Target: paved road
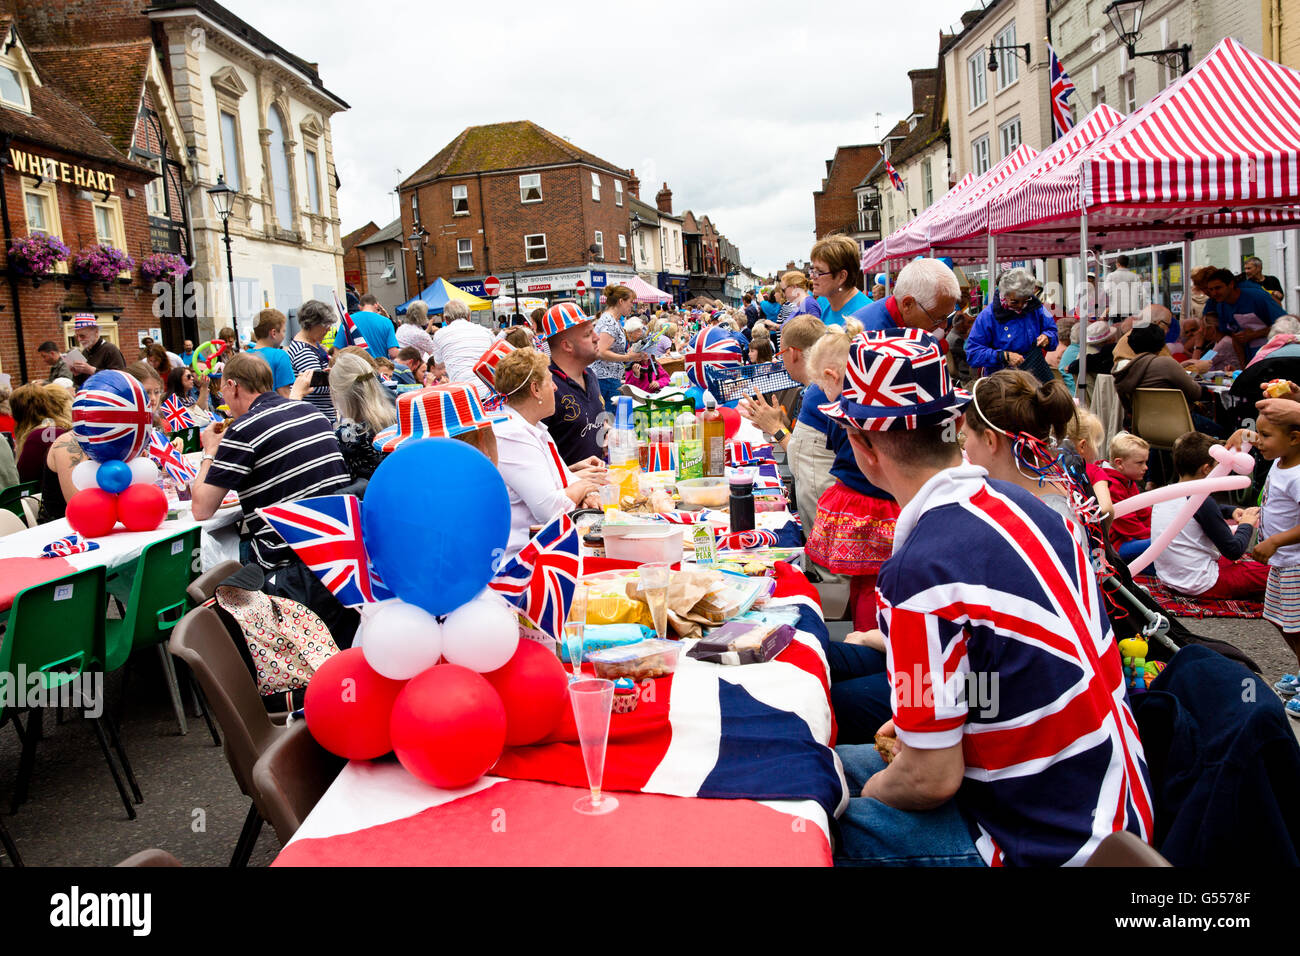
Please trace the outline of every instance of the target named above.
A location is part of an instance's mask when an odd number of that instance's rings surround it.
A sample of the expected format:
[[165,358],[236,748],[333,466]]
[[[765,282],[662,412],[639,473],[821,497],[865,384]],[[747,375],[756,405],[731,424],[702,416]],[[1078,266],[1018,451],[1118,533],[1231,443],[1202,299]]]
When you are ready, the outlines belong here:
[[[179,736],[156,655],[144,654],[133,665],[129,701],[122,719],[122,737],[145,798],[136,821],[127,820],[88,723],[74,719],[59,726],[47,719],[47,737],[40,744],[29,800],[13,815],[7,814],[19,756],[18,738],[11,726],[0,728],[0,812],[27,865],[105,866],[115,864],[138,850],[155,847],[166,849],[188,866],[227,866],[247,811],[248,800],[239,792],[220,747],[214,747],[201,721],[192,721],[188,736]],[[1274,627],[1260,620],[1206,619],[1183,621],[1195,633],[1232,641],[1257,660],[1270,684],[1296,664]],[[265,827],[252,857],[251,866],[267,866],[281,847],[272,829]],[[111,676],[107,687],[111,707],[121,700],[121,674]]]

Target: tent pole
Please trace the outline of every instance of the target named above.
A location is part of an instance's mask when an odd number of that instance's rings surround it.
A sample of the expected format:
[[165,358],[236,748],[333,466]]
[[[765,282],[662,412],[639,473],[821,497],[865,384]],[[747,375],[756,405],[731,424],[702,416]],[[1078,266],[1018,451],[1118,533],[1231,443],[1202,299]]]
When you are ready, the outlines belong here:
[[994,293],[995,285],[996,243],[996,236],[990,231],[988,235],[988,281],[987,294],[985,298],[985,304],[991,301]]
[[1075,380],[1075,397],[1077,402],[1086,377],[1088,326],[1092,311],[1092,302],[1087,282],[1088,268],[1087,255],[1088,251],[1087,242],[1088,231],[1086,207],[1081,211],[1080,230],[1080,268],[1078,301],[1082,330],[1080,334],[1079,368]]
[[1182,304],[1180,310],[1180,327],[1189,315],[1190,304],[1190,274],[1192,270],[1191,261],[1191,249],[1190,232],[1184,238],[1182,245]]
[[883,262],[885,280],[884,284],[886,298],[891,294],[891,288],[890,265],[891,260],[887,255]]

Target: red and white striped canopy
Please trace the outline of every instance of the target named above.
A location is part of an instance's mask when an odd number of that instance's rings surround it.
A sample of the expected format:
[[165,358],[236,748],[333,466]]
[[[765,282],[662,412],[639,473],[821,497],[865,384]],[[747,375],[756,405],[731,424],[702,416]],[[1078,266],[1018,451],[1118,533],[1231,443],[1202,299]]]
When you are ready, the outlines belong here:
[[891,256],[890,243],[897,245],[908,228],[917,223],[927,221],[952,202],[959,202],[967,189],[979,178],[972,172],[968,172],[962,179],[934,203],[921,212],[917,217],[869,248],[862,257],[861,268],[865,272],[875,269]]

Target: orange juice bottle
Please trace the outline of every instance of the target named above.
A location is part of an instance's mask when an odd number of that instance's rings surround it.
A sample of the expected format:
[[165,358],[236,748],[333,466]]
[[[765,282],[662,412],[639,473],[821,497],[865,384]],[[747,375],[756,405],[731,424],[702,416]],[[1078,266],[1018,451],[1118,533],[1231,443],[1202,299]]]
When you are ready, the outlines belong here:
[[719,410],[716,398],[707,389],[704,393],[705,412],[701,415],[701,434],[703,446],[703,473],[705,477],[724,477],[726,458],[725,447],[725,423]]

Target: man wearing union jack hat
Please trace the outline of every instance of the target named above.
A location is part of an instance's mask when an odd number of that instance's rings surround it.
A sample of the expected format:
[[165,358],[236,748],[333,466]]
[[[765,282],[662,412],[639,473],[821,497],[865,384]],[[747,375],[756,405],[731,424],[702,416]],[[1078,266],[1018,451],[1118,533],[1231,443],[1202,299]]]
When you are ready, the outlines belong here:
[[74,385],[78,390],[90,376],[101,370],[124,370],[126,365],[122,354],[116,345],[101,337],[97,317],[89,313],[80,313],[73,316],[75,336],[85,360],[72,363],[71,370],[74,374]]
[[1128,704],[1119,654],[1091,562],[1064,519],[1030,492],[1012,483],[989,480],[985,469],[963,463],[955,431],[970,395],[953,387],[936,340],[917,329],[862,334],[853,342],[840,399],[821,407],[834,423],[846,429],[859,466],[868,479],[893,495],[900,505],[891,557],[878,573],[879,631],[872,637],[886,648],[893,719],[881,726],[876,743],[838,747],[854,797],[842,818],[837,862],[850,864],[1079,865],[1111,831],[1128,830],[1148,842],[1153,836],[1152,799],[1144,754]]
[[603,471],[605,448],[605,401],[598,378],[590,366],[598,359],[599,347],[593,321],[573,302],[565,301],[551,306],[541,318],[542,333],[550,345],[550,372],[556,386],[555,411],[544,422],[566,465],[577,471],[591,470]]

